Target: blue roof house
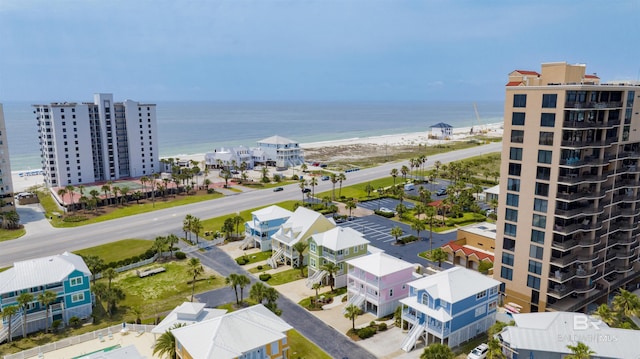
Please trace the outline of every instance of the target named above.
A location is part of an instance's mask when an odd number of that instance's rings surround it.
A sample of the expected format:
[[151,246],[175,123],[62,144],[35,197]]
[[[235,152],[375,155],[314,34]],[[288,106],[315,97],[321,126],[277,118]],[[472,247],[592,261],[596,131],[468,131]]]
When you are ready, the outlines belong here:
[[[90,281],[91,273],[81,256],[67,252],[63,254],[17,262],[9,269],[0,273],[0,309],[17,304],[17,299],[20,294],[27,292],[33,295],[33,301],[27,305],[27,333],[38,331],[47,327],[47,320],[46,309],[38,300],[38,295],[46,291],[51,291],[57,294],[57,298],[50,306],[49,321],[60,320],[67,324],[71,317],[86,318],[92,314],[92,300],[90,288]],[[22,335],[22,308],[19,313],[12,318],[12,335]],[[8,339],[8,318],[5,318],[0,327],[0,343]]]
[[408,323],[410,329],[401,346],[403,350],[409,352],[414,348],[418,340],[422,339],[426,346],[433,343],[439,343],[454,347],[485,332],[494,324],[498,299],[498,294],[500,282],[472,270],[461,267],[455,267],[445,271],[409,282],[409,297],[400,300],[402,307],[402,321]]
[[439,139],[447,139],[453,135],[453,126],[450,125],[446,123],[440,123],[430,126],[431,130],[431,133],[429,137]]

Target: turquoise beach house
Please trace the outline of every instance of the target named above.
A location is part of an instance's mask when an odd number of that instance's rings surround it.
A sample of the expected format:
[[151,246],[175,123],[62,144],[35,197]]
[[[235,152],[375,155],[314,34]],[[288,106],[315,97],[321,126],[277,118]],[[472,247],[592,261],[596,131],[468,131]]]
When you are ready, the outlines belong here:
[[487,331],[495,322],[500,282],[475,271],[461,267],[455,267],[408,283],[409,287],[409,297],[400,300],[402,307],[402,321],[408,323],[410,329],[401,346],[404,351],[411,351],[419,339],[423,339],[425,346],[434,343],[446,344],[450,347],[455,347]]
[[252,220],[245,222],[245,238],[240,246],[241,249],[252,248],[250,247],[260,248],[262,252],[271,250],[271,236],[276,233],[285,222],[292,216],[293,212],[274,205],[252,212]]
[[[29,293],[33,295],[33,299],[26,307],[27,320],[27,333],[33,332],[44,329],[54,320],[60,320],[67,324],[71,317],[86,318],[92,314],[92,300],[90,288],[90,281],[91,273],[81,256],[66,252],[64,254],[16,262],[12,268],[0,273],[0,309],[17,304],[17,298],[22,293]],[[45,291],[55,292],[57,296],[55,300],[50,306],[49,323],[47,323],[46,308],[38,300],[38,296]],[[12,316],[12,336],[22,335],[22,321],[24,313],[22,307],[17,315]],[[8,318],[5,318],[0,327],[0,343],[8,339]]]

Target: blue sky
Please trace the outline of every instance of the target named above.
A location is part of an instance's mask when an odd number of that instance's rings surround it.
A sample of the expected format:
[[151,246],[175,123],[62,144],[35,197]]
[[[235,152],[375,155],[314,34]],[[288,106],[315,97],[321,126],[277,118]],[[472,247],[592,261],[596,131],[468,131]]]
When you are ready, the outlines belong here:
[[541,62],[562,61],[587,64],[587,72],[596,72],[604,80],[638,79],[640,75],[640,20],[640,1],[615,0],[549,1],[332,0],[233,0],[229,1],[123,0],[0,0],[0,101],[90,101],[94,92],[113,92],[118,100],[127,98],[142,101],[187,100],[246,101],[433,101],[452,100],[473,101],[502,100],[508,73],[515,69],[539,70]]

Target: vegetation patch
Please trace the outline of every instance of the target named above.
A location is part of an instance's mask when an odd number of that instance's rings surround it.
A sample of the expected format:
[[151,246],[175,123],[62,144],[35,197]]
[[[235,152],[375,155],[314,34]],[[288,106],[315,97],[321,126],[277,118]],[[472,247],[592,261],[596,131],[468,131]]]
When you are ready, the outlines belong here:
[[331,356],[329,355],[320,348],[297,331],[295,330],[290,330],[288,333],[288,337],[290,345],[291,358],[320,359],[331,359]]
[[153,243],[152,241],[140,239],[127,239],[119,241],[75,251],[74,253],[83,257],[94,256],[101,258],[105,264],[111,262],[117,262],[129,258],[142,255],[152,247]]
[[267,280],[268,284],[273,286],[288,283],[293,281],[307,278],[307,269],[306,266],[303,270],[303,273],[301,273],[300,269],[295,268],[280,272],[275,273],[270,276],[272,277]]
[[235,259],[238,264],[243,265],[250,264],[267,260],[272,255],[272,251],[266,251],[264,252],[258,252],[250,254],[246,254]]
[[19,238],[26,234],[26,231],[23,226],[22,228],[17,229],[13,230],[5,229],[0,229],[0,242],[14,239]]

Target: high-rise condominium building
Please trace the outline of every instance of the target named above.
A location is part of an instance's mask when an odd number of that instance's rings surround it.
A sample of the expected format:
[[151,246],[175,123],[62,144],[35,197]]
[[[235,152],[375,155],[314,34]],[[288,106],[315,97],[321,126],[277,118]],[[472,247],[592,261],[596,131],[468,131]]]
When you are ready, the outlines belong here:
[[533,71],[513,71],[506,86],[504,136],[502,158],[494,277],[505,284],[506,301],[521,305],[523,312],[553,310],[580,311],[617,288],[636,284],[640,275],[639,251],[640,183],[640,85],[629,82],[601,83],[597,75],[586,75],[586,66],[561,63],[544,63],[540,73]]
[[38,124],[41,152],[41,159],[46,184],[50,187],[62,187],[68,185],[114,180],[122,178],[144,176],[160,171],[159,162],[155,104],[143,104],[129,100],[114,103],[112,94],[94,94],[94,103],[51,103],[47,105],[34,105]]
[[3,105],[0,103],[0,212],[6,212],[15,210],[14,203],[13,188],[9,153],[5,123],[3,109]]

